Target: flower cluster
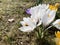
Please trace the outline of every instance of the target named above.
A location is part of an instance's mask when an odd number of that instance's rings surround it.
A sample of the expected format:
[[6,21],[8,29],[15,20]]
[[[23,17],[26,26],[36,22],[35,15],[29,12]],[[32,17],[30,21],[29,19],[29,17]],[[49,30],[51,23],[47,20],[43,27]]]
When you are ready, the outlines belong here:
[[54,23],[53,20],[54,21],[56,14],[56,13],[58,9],[59,3],[54,4],[56,5],[44,4],[40,4],[37,6],[32,7],[28,9],[27,10],[26,12],[32,16],[28,17],[24,17],[22,22],[21,20],[20,22],[22,26],[23,27],[18,28],[22,31],[25,32],[29,32],[33,31],[36,27],[41,25],[41,23],[44,27],[48,26],[51,22],[53,22],[51,25],[56,27],[56,28],[60,29],[60,19],[57,19]]

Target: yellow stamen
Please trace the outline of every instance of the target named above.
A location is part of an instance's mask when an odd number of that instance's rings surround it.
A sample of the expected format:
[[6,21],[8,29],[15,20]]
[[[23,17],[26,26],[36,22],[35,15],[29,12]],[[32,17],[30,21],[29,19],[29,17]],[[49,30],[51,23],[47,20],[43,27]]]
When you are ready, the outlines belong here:
[[23,24],[26,26],[28,26],[28,24]]
[[49,13],[48,16],[49,17],[50,17]]
[[53,5],[49,5],[49,9],[52,10],[56,10],[56,12],[58,8],[57,7]]

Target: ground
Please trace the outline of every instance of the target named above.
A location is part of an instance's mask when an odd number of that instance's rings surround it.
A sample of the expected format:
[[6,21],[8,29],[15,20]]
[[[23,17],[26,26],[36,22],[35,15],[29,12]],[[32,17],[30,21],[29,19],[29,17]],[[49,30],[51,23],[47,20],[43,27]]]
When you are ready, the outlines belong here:
[[[36,43],[36,38],[35,31],[28,33],[21,32],[18,28],[20,27],[20,22],[23,18],[24,17],[31,16],[25,13],[27,12],[25,12],[26,10],[27,9],[32,6],[36,4],[36,0],[0,0],[0,45],[35,45]],[[13,17],[14,21],[13,22],[9,22],[8,19],[12,19]],[[56,1],[59,2],[59,1],[60,0]]]

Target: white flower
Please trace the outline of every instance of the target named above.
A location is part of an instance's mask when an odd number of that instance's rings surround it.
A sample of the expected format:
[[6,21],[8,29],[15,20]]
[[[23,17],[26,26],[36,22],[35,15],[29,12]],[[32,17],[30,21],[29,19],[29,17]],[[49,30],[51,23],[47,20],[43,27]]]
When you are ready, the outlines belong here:
[[23,18],[23,21],[19,22],[21,23],[23,27],[20,27],[19,29],[24,32],[30,32],[34,30],[35,27],[36,29],[36,26],[32,19],[28,17],[29,18]]
[[57,19],[54,23],[53,21],[53,26],[54,26],[58,29],[60,29],[60,19]]
[[48,26],[54,19],[56,14],[56,10],[52,10],[48,9],[46,12],[46,13],[43,17],[42,22],[43,20],[43,25],[46,26]]
[[39,11],[36,16],[37,17],[39,22],[38,22],[37,26],[40,26],[42,23],[42,19],[45,14],[47,9],[48,9],[49,5],[50,4],[40,4],[42,5],[38,5],[40,6]]
[[38,6],[31,8],[31,11],[29,11],[33,14],[31,14],[31,18],[35,19],[36,24],[38,22],[37,26],[40,26],[42,24],[42,20],[41,20],[45,14],[47,9],[48,9],[49,5],[50,4],[39,4]]
[[43,19],[42,19],[44,27],[45,26],[47,26],[54,20],[58,7],[57,8],[58,4],[54,4],[56,5],[49,5],[48,10],[47,8],[46,13],[43,17]]

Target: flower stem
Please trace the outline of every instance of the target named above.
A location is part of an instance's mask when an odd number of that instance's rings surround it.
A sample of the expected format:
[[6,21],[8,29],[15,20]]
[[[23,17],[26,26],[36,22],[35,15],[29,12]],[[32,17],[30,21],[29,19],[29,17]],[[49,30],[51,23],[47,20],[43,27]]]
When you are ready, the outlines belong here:
[[54,25],[52,25],[47,28],[44,30],[46,31]]
[[46,30],[42,32],[42,38],[43,38],[46,31],[54,25],[52,25],[50,26],[49,27],[45,29]]

